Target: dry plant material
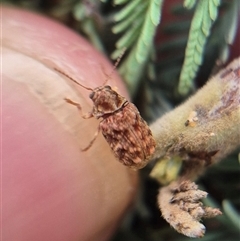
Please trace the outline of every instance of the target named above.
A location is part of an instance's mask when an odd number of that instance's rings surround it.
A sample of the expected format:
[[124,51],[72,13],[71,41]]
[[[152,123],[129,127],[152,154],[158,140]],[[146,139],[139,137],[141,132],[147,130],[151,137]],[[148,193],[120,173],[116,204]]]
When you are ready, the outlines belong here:
[[69,103],[77,107],[83,119],[88,119],[94,117],[101,120],[100,121],[97,131],[87,147],[81,150],[86,152],[92,145],[101,131],[112,150],[116,158],[123,164],[134,169],[139,169],[144,167],[148,162],[152,154],[154,153],[156,144],[151,131],[147,124],[143,119],[134,104],[130,103],[127,99],[116,92],[110,86],[106,85],[107,79],[103,85],[93,89],[82,85],[72,78],[63,72],[56,69],[59,72],[77,84],[86,89],[92,91],[89,96],[93,103],[93,107],[92,111],[86,114],[82,113],[81,105],[67,98],[65,100]]
[[158,199],[158,203],[163,216],[170,225],[177,231],[189,237],[196,238],[203,237],[205,232],[205,226],[199,222],[203,218],[210,218],[222,214],[220,210],[215,208],[208,207],[204,207],[200,199],[206,198],[207,193],[198,189],[198,187],[195,183],[188,181],[182,181],[178,182],[173,182],[168,186],[161,188],[159,194]]

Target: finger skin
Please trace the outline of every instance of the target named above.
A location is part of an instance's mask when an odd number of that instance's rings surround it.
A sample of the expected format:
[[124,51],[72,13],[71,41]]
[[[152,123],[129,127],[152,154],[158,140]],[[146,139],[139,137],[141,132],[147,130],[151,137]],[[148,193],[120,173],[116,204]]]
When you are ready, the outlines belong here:
[[[28,241],[32,240],[71,241],[79,240],[84,241],[103,241],[109,238],[132,202],[137,188],[137,173],[123,166],[115,159],[102,135],[99,135],[92,147],[86,153],[79,150],[87,145],[97,129],[98,121],[93,119],[87,120],[82,119],[76,108],[65,102],[63,98],[69,98],[80,103],[85,112],[91,111],[92,105],[91,101],[88,97],[89,91],[75,85],[55,71],[54,68],[60,68],[83,84],[94,88],[102,84],[106,77],[102,71],[111,72],[112,67],[101,54],[96,51],[81,37],[55,22],[38,15],[24,11],[7,7],[2,7],[2,56],[3,60],[2,77],[2,156],[1,160],[2,204],[2,236],[4,241]],[[116,85],[120,93],[126,96],[126,92],[120,79],[115,72],[108,84]]]

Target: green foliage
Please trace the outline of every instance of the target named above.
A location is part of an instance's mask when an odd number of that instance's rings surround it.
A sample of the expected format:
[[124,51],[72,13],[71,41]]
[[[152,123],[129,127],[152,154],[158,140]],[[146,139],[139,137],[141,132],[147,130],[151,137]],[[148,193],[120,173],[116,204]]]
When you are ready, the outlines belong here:
[[[114,27],[112,32],[117,33],[124,32],[123,36],[117,41],[116,45],[117,49],[112,55],[115,60],[119,55],[121,51],[124,47],[128,48],[129,53],[126,59],[122,64],[119,70],[126,82],[132,95],[136,94],[137,87],[139,86],[139,82],[142,75],[147,62],[149,60],[151,52],[153,51],[153,42],[157,26],[159,25],[162,6],[162,0],[130,0],[126,6],[115,15],[115,19],[118,23]],[[121,1],[115,1],[115,4],[117,4]]]
[[183,65],[180,76],[179,89],[180,94],[187,94],[192,87],[193,89],[193,80],[195,77],[201,63],[202,65],[204,48],[211,29],[213,23],[216,19],[218,14],[218,8],[220,4],[220,1],[212,0],[207,1],[198,1],[198,2],[192,21],[190,29],[189,37],[185,54],[184,64]]

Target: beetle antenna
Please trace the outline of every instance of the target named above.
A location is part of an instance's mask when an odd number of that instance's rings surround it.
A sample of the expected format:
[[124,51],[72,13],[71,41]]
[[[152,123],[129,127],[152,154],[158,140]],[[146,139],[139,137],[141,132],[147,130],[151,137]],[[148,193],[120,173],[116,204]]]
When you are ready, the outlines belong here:
[[65,73],[62,71],[56,68],[53,69],[55,70],[69,79],[78,85],[88,90],[94,91],[93,90],[93,89],[89,87],[87,87],[81,84],[70,76]]
[[124,47],[117,59],[115,63],[111,72],[109,73],[111,74],[107,74],[107,77],[103,84],[103,87],[105,85],[110,78],[113,73],[119,64],[122,58],[125,53],[127,48],[125,47]]

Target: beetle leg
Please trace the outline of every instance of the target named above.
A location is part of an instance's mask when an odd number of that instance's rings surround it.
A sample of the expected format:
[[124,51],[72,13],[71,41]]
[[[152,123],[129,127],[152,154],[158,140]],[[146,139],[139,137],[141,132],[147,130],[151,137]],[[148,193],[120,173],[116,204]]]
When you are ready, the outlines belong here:
[[82,108],[80,104],[71,100],[72,99],[65,98],[64,100],[68,103],[77,107],[80,112],[80,116],[81,114],[82,118],[87,119],[94,117],[93,116],[92,112],[87,113],[83,113],[82,110]]
[[93,138],[88,145],[88,146],[80,150],[83,151],[87,151],[93,144],[97,137],[100,132],[100,126],[99,124],[98,129],[95,133]]

